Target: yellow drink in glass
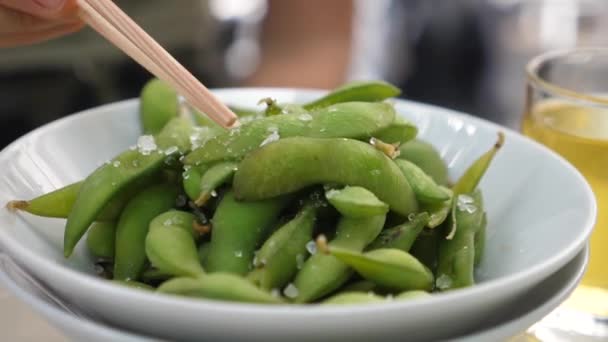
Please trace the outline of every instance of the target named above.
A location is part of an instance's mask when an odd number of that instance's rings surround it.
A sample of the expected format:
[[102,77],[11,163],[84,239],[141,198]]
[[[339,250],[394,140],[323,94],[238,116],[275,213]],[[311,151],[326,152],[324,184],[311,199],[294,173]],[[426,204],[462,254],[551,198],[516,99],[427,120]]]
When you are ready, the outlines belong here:
[[[534,105],[531,112],[527,113],[523,123],[523,133],[544,144],[564,157],[576,167],[585,177],[592,187],[598,203],[598,219],[590,243],[590,262],[582,283],[582,287],[598,288],[608,300],[608,108],[592,108],[557,100],[545,100]],[[592,297],[589,303],[580,303],[587,311],[592,310],[596,315],[608,316],[608,301],[596,306]]]
[[[573,50],[553,52],[535,58],[528,66],[528,77],[527,100],[522,126],[523,133],[550,148],[565,158],[579,170],[590,184],[596,197],[598,208],[597,222],[591,237],[590,246],[590,260],[584,277],[580,285],[563,307],[580,311],[598,318],[597,324],[604,324],[608,318],[608,49],[573,49]],[[565,327],[565,330],[577,331],[577,327]],[[604,327],[593,331],[606,331]]]

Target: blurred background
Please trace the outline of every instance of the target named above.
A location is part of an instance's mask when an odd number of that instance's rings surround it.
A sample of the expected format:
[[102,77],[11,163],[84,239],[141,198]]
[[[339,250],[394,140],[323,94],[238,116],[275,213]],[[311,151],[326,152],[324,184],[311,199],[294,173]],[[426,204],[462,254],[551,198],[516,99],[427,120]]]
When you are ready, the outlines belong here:
[[[208,87],[253,86],[285,86],[329,89],[349,80],[383,79],[402,87],[404,98],[453,108],[518,129],[523,107],[525,77],[524,66],[532,56],[549,49],[577,46],[608,45],[608,7],[605,0],[357,0],[186,0],[174,1],[152,0],[140,1],[114,0]],[[0,148],[27,132],[47,122],[93,106],[137,96],[142,85],[152,76],[88,28],[73,35],[34,46],[0,49]]]

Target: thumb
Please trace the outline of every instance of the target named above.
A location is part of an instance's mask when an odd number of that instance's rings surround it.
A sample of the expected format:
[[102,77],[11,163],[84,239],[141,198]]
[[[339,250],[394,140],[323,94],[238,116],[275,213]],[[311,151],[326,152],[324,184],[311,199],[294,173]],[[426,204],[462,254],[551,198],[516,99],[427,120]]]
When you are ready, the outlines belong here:
[[4,6],[16,10],[38,17],[49,19],[54,19],[67,16],[73,12],[76,9],[75,0],[0,0],[0,6]]

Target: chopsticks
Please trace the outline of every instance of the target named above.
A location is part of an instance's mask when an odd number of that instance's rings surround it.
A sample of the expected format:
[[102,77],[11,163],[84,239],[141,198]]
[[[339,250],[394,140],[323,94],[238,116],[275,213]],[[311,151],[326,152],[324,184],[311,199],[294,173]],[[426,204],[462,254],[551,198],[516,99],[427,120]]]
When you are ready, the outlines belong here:
[[191,106],[206,114],[213,120],[223,127],[230,127],[238,125],[238,118],[231,110],[216,97],[175,59],[118,7],[110,0],[77,0],[79,17],[100,34],[136,61],[154,75],[171,86],[186,99]]

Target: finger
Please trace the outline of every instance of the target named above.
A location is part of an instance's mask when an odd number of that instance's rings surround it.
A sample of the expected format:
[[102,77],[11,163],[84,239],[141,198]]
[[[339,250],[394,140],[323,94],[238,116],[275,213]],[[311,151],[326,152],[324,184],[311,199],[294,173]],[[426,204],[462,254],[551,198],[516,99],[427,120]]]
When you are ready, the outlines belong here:
[[47,40],[80,30],[84,24],[80,22],[70,23],[64,24],[44,30],[35,32],[27,32],[16,34],[13,33],[9,34],[0,34],[0,48],[12,46],[26,45]]
[[15,10],[0,7],[0,34],[19,33],[25,33],[41,31],[50,29],[60,25],[72,24],[80,20],[76,19],[59,19],[53,20],[36,17],[26,13]]
[[38,17],[50,19],[69,17],[76,17],[76,0],[0,0],[0,7],[2,6],[10,8]]

